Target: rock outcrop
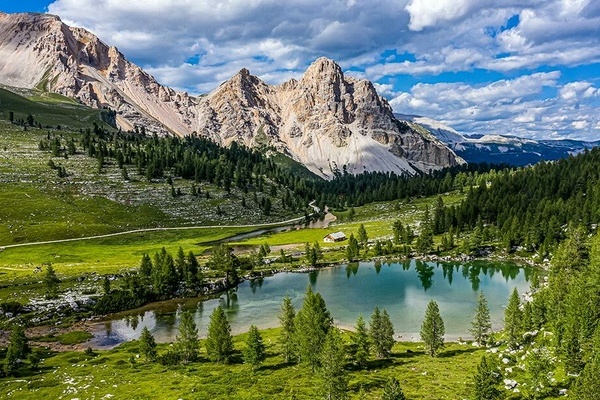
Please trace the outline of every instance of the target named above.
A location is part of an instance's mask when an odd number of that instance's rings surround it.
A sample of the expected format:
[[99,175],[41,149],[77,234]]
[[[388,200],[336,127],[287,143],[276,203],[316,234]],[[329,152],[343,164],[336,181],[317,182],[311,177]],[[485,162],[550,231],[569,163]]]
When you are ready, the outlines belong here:
[[378,171],[413,174],[418,170],[425,171],[459,164],[465,162],[427,131],[414,123],[396,119],[387,101],[378,95],[371,82],[344,76],[340,66],[326,58],[317,59],[299,80],[291,80],[280,85],[268,85],[245,69],[205,96],[197,98],[161,85],[150,75],[126,59],[115,47],[108,46],[85,29],[68,27],[56,16],[41,14],[0,14],[0,83],[12,86],[41,89],[71,97],[89,106],[117,110],[117,124],[127,131],[141,124],[150,132],[185,136],[197,132],[225,145],[235,140],[248,146],[272,146],[304,164],[313,171],[324,177],[331,177],[337,172],[360,173],[364,171]]

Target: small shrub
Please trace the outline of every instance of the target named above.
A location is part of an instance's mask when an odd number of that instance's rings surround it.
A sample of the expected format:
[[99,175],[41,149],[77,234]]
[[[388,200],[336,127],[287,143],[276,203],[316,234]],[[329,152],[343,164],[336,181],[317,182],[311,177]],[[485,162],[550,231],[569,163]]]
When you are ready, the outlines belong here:
[[170,350],[165,353],[160,355],[158,358],[158,362],[162,365],[167,366],[171,366],[180,364],[181,360],[181,356],[177,353],[173,351]]

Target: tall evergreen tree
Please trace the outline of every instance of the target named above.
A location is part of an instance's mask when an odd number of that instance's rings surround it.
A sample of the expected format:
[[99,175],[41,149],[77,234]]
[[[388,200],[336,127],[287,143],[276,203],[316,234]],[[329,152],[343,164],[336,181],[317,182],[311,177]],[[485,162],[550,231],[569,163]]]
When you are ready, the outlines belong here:
[[358,240],[361,246],[366,249],[366,248],[368,241],[368,235],[366,230],[364,226],[365,225],[361,223],[359,227],[357,232],[358,238]]
[[157,352],[155,339],[147,327],[144,327],[142,331],[139,339],[140,347],[140,351],[144,357],[146,361],[155,361],[157,356]]
[[491,360],[484,355],[481,359],[479,365],[478,363],[477,371],[473,378],[474,385],[473,388],[473,400],[495,400],[501,398],[501,392],[498,386],[501,380],[501,374],[495,369]]
[[234,350],[233,342],[230,325],[222,308],[219,305],[213,312],[210,317],[210,321],[206,341],[206,347],[209,359],[214,362],[218,362],[229,363]]
[[364,368],[366,365],[369,355],[370,343],[368,331],[364,320],[362,316],[363,315],[359,315],[355,327],[355,332],[352,336],[352,342],[354,349],[354,361],[359,367]]
[[105,276],[103,280],[103,292],[105,296],[106,296],[110,295],[111,291],[111,282],[108,276]]
[[11,375],[16,368],[18,362],[26,357],[30,350],[24,327],[20,325],[14,325],[10,335],[6,356],[6,363],[4,367],[6,375]]
[[295,356],[295,347],[294,343],[295,339],[295,328],[294,324],[295,316],[295,311],[290,297],[286,295],[281,306],[279,317],[282,329],[279,338],[279,342],[282,349],[282,354],[286,363],[291,362]]
[[305,253],[307,261],[310,265],[315,266],[322,257],[322,251],[318,242],[316,240],[312,246],[307,242],[305,245]]
[[345,353],[342,341],[339,333],[336,328],[332,328],[327,332],[320,356],[320,366],[321,364],[320,374],[323,380],[323,387],[324,397],[330,400],[347,398],[347,387],[348,383],[347,374],[344,368],[345,360]]
[[181,315],[179,326],[179,335],[177,335],[175,345],[176,350],[181,358],[182,362],[187,363],[195,361],[198,357],[199,349],[199,345],[198,330],[192,313],[188,311],[184,311]]
[[489,310],[486,299],[482,292],[480,292],[475,311],[475,318],[471,323],[471,327],[470,331],[475,341],[480,345],[486,345],[492,332],[492,328]]
[[358,255],[359,253],[359,247],[358,240],[353,236],[355,235],[351,234],[348,240],[348,244],[346,247],[346,256],[349,261],[354,261]]
[[383,358],[388,357],[395,341],[393,337],[394,329],[388,314],[386,310],[381,311],[376,306],[370,320],[370,340],[375,352],[375,355],[379,358]]
[[393,243],[396,244],[400,244],[402,239],[402,235],[404,230],[403,224],[399,220],[395,220],[392,225],[393,237]]
[[149,255],[145,253],[144,253],[142,257],[142,258],[139,270],[140,275],[144,277],[149,279],[151,277],[153,268],[152,261]]
[[437,356],[439,349],[443,347],[445,330],[444,323],[439,311],[439,307],[435,301],[431,300],[428,305],[421,328],[420,335],[425,347],[425,353],[433,357]]
[[504,330],[507,341],[510,346],[515,346],[518,342],[521,334],[522,320],[522,312],[520,308],[520,298],[517,289],[515,288],[510,296],[509,301],[504,314],[504,321],[505,323]]
[[576,381],[573,390],[573,398],[580,400],[597,400],[600,392],[600,324],[598,324],[595,330],[593,346],[590,352],[590,356],[586,363],[586,364]]
[[400,384],[396,378],[393,377],[386,381],[381,399],[382,400],[405,400],[405,396],[400,385]]
[[251,325],[246,342],[246,347],[243,352],[244,361],[251,365],[253,371],[260,368],[266,357],[265,350],[265,346],[262,337],[260,333],[255,325]]
[[199,266],[196,257],[192,251],[189,251],[186,260],[186,271],[184,279],[187,287],[190,288],[196,288],[203,283],[200,274]]
[[216,270],[220,270],[224,272],[228,283],[235,283],[238,279],[237,270],[239,266],[239,261],[233,252],[233,249],[225,243],[222,244],[213,248],[211,257],[208,263],[209,267]]
[[55,271],[52,265],[48,265],[44,277],[45,297],[48,299],[54,299],[58,297],[58,286],[61,281],[57,276]]
[[177,277],[179,281],[181,281],[185,279],[186,271],[187,268],[186,263],[186,259],[185,254],[182,247],[180,245],[175,259],[175,269],[177,273]]
[[326,336],[332,325],[332,319],[323,299],[319,293],[313,293],[311,286],[309,285],[306,292],[302,308],[298,312],[295,318],[294,324],[295,332],[295,341],[300,362],[309,364],[314,372],[318,366],[320,360],[319,358]]

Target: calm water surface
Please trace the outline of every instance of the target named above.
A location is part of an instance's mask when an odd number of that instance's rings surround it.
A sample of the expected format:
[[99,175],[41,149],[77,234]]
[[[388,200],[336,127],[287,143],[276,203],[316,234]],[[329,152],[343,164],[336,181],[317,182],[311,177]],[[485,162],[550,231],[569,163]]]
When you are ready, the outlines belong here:
[[341,327],[352,327],[360,313],[367,321],[376,305],[386,309],[390,315],[398,338],[405,340],[418,340],[420,328],[427,304],[432,299],[438,303],[445,324],[447,341],[470,337],[468,332],[474,313],[478,292],[482,291],[487,298],[494,330],[502,327],[504,308],[510,294],[515,287],[522,293],[527,290],[532,269],[505,263],[477,262],[468,265],[412,261],[388,263],[364,262],[329,268],[310,273],[282,273],[257,281],[241,283],[237,289],[222,294],[219,298],[201,302],[197,300],[175,301],[153,304],[141,310],[120,315],[114,319],[97,325],[95,336],[91,344],[98,347],[113,346],[121,342],[137,339],[144,326],[148,327],[158,342],[174,341],[178,331],[179,316],[182,310],[193,310],[200,335],[205,336],[211,313],[219,304],[225,309],[234,334],[245,332],[253,324],[262,329],[279,326],[278,313],[283,298],[287,293],[292,299],[297,311],[301,306],[304,293],[308,284],[323,296],[336,324]]

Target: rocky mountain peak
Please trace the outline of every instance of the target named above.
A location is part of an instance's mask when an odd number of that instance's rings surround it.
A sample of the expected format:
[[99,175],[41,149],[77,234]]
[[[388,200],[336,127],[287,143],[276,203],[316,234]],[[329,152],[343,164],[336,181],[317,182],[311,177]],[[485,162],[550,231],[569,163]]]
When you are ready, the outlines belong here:
[[307,69],[304,74],[302,80],[313,80],[317,79],[338,82],[344,80],[344,75],[340,66],[334,61],[326,57],[320,57],[313,62]]
[[299,80],[291,80],[275,87],[267,84],[244,68],[209,94],[196,98],[161,85],[150,75],[126,59],[117,49],[106,44],[93,34],[83,29],[70,27],[62,23],[58,17],[42,14],[0,14],[0,82],[10,86],[37,88],[66,95],[92,107],[109,107],[117,111],[117,123],[125,130],[133,129],[135,125],[144,125],[148,132],[185,135],[197,132],[225,145],[235,141],[251,146],[274,146],[322,176],[329,177],[344,168],[350,173],[361,173],[365,171],[386,171],[398,173],[410,173],[454,165],[463,161],[437,140],[395,119],[390,106],[376,91],[370,82],[345,76],[340,66],[332,60],[322,57],[314,61]]

